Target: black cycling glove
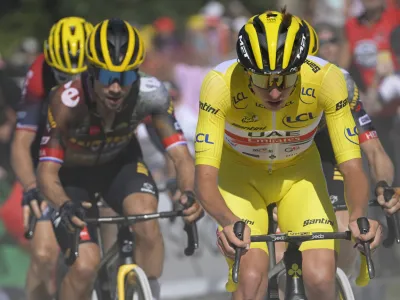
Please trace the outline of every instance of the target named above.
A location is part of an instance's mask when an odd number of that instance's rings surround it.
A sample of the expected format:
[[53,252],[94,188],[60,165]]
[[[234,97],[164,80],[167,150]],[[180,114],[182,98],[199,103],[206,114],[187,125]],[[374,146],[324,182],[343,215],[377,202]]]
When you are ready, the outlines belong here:
[[39,203],[38,204],[39,208],[41,204],[44,199],[38,188],[33,188],[23,193],[23,196],[21,204],[23,206],[30,206],[32,210],[31,204],[32,201],[35,200]]
[[55,234],[58,242],[63,252],[64,252],[71,247],[71,244],[75,242],[74,238],[77,233],[81,229],[74,224],[71,219],[75,216],[84,221],[85,215],[85,210],[81,203],[76,203],[69,201],[63,204],[58,211],[55,211],[52,216],[52,222]]

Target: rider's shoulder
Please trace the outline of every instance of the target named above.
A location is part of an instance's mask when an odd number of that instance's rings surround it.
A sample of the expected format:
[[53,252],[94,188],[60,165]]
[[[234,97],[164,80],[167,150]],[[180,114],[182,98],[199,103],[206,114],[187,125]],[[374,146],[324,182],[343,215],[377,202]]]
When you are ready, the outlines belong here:
[[345,78],[345,71],[341,69],[334,64],[330,62],[319,57],[309,55],[302,66],[301,73],[302,81],[312,83],[318,85],[323,85],[328,82],[342,78],[346,79]]
[[86,105],[84,98],[84,92],[82,87],[82,83],[80,78],[73,80],[59,86],[54,89],[51,98],[51,104],[53,107],[57,107],[61,109],[69,109],[74,110],[81,107]]
[[35,96],[35,99],[40,99],[45,96],[45,92],[43,84],[43,73],[45,61],[43,54],[38,55],[30,66],[28,71],[25,76],[24,88],[22,95],[28,94]]
[[155,105],[159,105],[165,102],[166,104],[169,100],[169,94],[167,89],[163,83],[158,78],[154,77],[140,71],[140,78],[139,95],[142,100],[148,103],[154,103]]
[[241,65],[237,62],[237,59],[232,59],[223,62],[215,66],[212,70],[213,71],[218,73],[222,75],[223,76],[231,76],[237,68],[241,69]]
[[342,72],[345,79],[346,83],[348,87],[349,88],[353,88],[354,84],[355,86],[355,82],[354,80],[348,71],[342,68],[339,68],[341,72]]
[[35,58],[30,67],[29,70],[35,72],[42,72],[43,68],[43,66],[46,62],[45,63],[45,58],[43,53],[41,53]]
[[301,73],[313,77],[318,77],[322,75],[329,67],[331,64],[330,62],[319,57],[315,56],[308,55],[304,63],[301,68]]
[[245,72],[244,68],[238,63],[236,59],[232,59],[223,62],[210,69],[204,78],[202,85],[202,92],[210,93],[211,92],[220,92],[224,90],[229,90],[236,87],[241,86],[245,82],[244,78]]

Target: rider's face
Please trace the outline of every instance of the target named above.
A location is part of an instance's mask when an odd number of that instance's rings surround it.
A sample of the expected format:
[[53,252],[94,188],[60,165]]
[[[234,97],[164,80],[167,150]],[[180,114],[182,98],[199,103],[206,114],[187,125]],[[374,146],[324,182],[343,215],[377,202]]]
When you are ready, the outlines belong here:
[[260,75],[249,73],[250,76],[251,86],[255,94],[261,101],[266,108],[273,111],[276,111],[284,107],[296,83],[298,78],[298,74],[294,73],[285,75]]
[[120,109],[126,97],[129,93],[133,85],[121,86],[118,82],[114,82],[109,85],[104,85],[97,80],[94,80],[94,90],[101,103],[110,110],[116,111]]
[[285,88],[287,89],[282,89],[280,90],[276,88],[268,89],[263,89],[258,87],[253,84],[252,83],[252,88],[255,94],[262,102],[265,107],[266,108],[272,111],[277,111],[283,108],[285,105],[293,89],[293,87]]

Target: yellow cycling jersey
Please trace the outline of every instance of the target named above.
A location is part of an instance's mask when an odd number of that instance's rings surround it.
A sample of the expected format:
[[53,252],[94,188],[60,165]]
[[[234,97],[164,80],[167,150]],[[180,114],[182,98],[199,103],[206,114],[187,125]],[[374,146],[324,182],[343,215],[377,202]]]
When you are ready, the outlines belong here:
[[354,158],[361,158],[357,135],[349,135],[355,125],[348,102],[348,95],[346,83],[343,73],[338,67],[318,57],[308,56],[301,69],[297,84],[288,99],[284,108],[275,112],[266,109],[249,88],[249,78],[243,67],[234,60],[225,61],[208,73],[202,85],[200,97],[200,110],[196,133],[195,149],[196,153],[196,165],[203,164],[219,168],[223,151],[228,155],[233,155],[235,161],[244,164],[265,167],[272,171],[295,163],[313,144],[313,140],[324,112],[336,159],[338,164]]

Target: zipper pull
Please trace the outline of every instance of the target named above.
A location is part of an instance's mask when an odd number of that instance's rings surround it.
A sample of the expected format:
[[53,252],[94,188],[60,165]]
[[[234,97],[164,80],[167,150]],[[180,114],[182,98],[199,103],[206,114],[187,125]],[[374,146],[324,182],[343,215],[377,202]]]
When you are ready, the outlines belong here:
[[271,174],[272,174],[272,168],[271,163],[268,167],[268,173]]

